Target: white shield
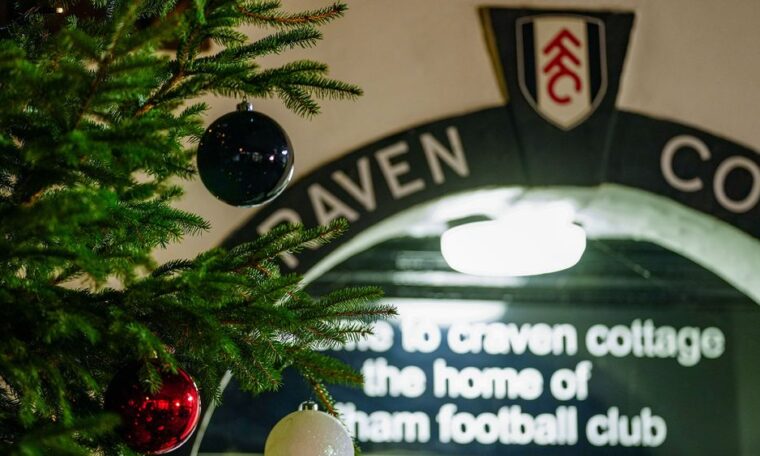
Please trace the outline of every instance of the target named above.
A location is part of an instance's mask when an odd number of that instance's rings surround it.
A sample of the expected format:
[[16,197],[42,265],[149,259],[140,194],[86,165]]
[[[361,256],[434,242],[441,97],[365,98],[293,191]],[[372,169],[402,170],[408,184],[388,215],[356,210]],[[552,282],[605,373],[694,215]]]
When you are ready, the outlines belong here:
[[604,25],[602,21],[592,17],[569,15],[543,15],[518,19],[517,25],[518,71],[520,87],[526,99],[541,116],[563,130],[569,130],[578,125],[591,115],[601,101],[606,90],[607,81],[604,42]]

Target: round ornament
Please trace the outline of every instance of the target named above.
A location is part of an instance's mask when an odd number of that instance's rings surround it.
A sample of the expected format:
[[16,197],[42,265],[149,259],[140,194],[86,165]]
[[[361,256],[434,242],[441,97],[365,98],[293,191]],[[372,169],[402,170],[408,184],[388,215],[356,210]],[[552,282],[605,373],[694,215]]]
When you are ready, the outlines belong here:
[[339,420],[329,414],[319,411],[316,404],[312,402],[304,402],[299,406],[299,410],[288,415],[278,422],[272,430],[266,441],[264,455],[269,456],[354,456],[353,442],[347,430]]
[[253,104],[244,101],[237,106],[237,110],[224,115],[212,123],[204,133],[199,144],[197,158],[198,169],[201,179],[208,190],[219,199],[233,206],[247,207],[260,205],[270,201],[279,195],[289,183],[293,175],[294,154],[288,137],[284,130],[272,118],[253,110]]
[[120,431],[126,444],[136,451],[152,455],[168,453],[180,447],[191,435],[197,425],[200,415],[200,397],[198,389],[189,374],[180,368],[175,375],[169,371],[161,372],[162,386],[156,393],[150,393],[141,383],[139,377],[140,363],[133,363],[120,370],[112,380],[105,394],[105,408],[120,415],[122,423]]

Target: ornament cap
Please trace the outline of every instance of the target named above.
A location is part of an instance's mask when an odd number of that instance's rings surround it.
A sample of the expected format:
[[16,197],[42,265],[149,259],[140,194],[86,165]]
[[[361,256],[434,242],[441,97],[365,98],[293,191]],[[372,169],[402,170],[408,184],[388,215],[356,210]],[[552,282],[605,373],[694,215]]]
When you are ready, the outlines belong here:
[[237,109],[237,111],[254,111],[254,107],[252,102],[250,102],[246,99],[243,99],[240,103],[236,105]]
[[304,401],[299,405],[298,410],[299,411],[311,410],[312,411],[318,411],[319,409],[318,405],[316,402],[312,401]]

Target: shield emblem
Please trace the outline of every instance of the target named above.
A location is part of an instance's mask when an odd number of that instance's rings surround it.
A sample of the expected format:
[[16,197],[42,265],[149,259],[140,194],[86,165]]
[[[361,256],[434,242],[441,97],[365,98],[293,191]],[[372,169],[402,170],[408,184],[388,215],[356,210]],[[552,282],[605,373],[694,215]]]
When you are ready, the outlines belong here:
[[603,98],[607,85],[604,23],[600,19],[578,15],[538,15],[519,18],[516,23],[519,84],[524,97],[543,118],[563,130],[570,130],[580,124],[593,113]]

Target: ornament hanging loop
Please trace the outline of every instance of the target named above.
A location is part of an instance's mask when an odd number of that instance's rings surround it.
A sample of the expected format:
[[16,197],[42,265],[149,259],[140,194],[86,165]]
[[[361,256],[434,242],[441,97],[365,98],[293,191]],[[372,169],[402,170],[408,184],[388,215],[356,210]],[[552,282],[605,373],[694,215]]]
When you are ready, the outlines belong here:
[[247,97],[244,97],[242,101],[238,104],[236,105],[237,111],[254,111],[254,107],[252,102],[248,101]]
[[311,410],[312,411],[318,411],[319,409],[318,405],[316,402],[312,401],[304,401],[299,405],[298,410],[299,411]]

